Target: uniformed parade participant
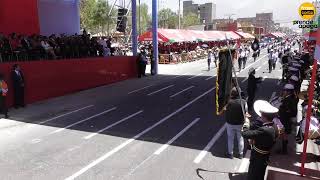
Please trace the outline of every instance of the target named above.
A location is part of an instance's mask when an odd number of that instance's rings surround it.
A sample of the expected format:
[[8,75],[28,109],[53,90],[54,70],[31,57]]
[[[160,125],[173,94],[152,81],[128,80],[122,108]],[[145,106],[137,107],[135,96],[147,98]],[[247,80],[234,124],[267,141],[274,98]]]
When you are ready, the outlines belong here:
[[293,75],[294,76],[291,76],[289,80],[289,84],[295,85],[294,86],[295,94],[298,95],[300,91],[301,86],[301,82],[299,78],[297,76]]
[[0,111],[3,115],[4,114],[6,119],[9,118],[8,113],[8,109],[6,105],[6,101],[8,90],[8,86],[4,79],[4,75],[0,73]]
[[273,120],[279,110],[268,102],[263,100],[259,100],[254,103],[254,109],[257,114],[261,117],[262,126],[255,129],[250,129],[250,123],[247,118],[243,126],[242,135],[244,138],[252,140],[252,148],[248,173],[247,180],[264,180],[265,173],[268,163],[271,149],[275,143],[276,139],[278,135],[278,131],[273,121]]
[[271,49],[269,54],[268,57],[269,71],[270,74],[272,72],[272,68],[274,60],[273,61],[274,55],[273,49]]
[[296,116],[297,114],[297,98],[294,93],[294,86],[291,84],[286,84],[284,87],[283,91],[281,104],[279,108],[279,115],[281,122],[284,126],[285,130],[285,134],[283,135],[282,144],[282,149],[281,153],[283,154],[287,154],[288,136],[292,131],[292,118]]
[[248,105],[248,109],[250,112],[253,108],[253,106],[256,90],[257,92],[257,84],[262,82],[262,78],[260,77],[261,78],[256,78],[255,75],[255,70],[254,68],[250,68],[249,71],[248,83],[247,88],[247,93],[248,99],[247,101]]

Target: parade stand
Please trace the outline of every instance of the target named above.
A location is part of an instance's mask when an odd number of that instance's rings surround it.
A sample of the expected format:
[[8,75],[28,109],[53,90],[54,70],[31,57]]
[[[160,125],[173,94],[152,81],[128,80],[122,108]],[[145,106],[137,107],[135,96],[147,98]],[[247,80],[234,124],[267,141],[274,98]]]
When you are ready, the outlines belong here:
[[[237,33],[230,31],[223,32],[221,31],[202,31],[188,30],[166,29],[158,29],[159,53],[159,64],[175,64],[189,62],[207,58],[208,50],[214,48],[219,48],[227,45],[225,40],[227,36],[227,38],[234,43],[241,38]],[[152,41],[152,32],[148,31],[138,37],[140,42],[148,42]]]

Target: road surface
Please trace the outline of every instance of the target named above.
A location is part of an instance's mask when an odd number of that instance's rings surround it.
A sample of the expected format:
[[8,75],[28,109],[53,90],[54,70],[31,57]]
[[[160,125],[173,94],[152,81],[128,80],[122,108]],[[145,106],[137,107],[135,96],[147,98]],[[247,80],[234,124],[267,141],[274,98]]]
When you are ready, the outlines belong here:
[[[215,116],[215,81],[216,69],[207,72],[206,60],[185,64],[177,72],[139,79],[134,79],[69,95],[30,105],[26,109],[14,110],[10,112],[11,116],[10,120],[0,119],[0,171],[1,179],[20,180],[56,180],[87,179],[110,180],[182,180],[213,179],[222,180],[243,178],[246,174],[236,173],[245,171],[248,165],[248,159],[225,159],[226,143],[225,119]],[[257,98],[268,100],[279,93],[281,86],[279,82],[281,75],[280,65],[272,74],[267,73],[267,59],[265,49],[255,63],[251,58],[247,63],[246,69],[237,74],[244,90],[247,83],[248,69],[252,67],[257,68],[257,75],[265,78],[263,83],[259,87]]]

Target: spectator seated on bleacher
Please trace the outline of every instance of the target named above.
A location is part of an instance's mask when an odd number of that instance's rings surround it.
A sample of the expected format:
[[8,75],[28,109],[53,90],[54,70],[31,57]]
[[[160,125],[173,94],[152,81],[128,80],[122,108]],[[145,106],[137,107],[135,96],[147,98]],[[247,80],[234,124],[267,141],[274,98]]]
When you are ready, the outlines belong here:
[[3,61],[35,60],[44,59],[54,59],[77,58],[81,58],[103,56],[106,46],[110,49],[112,55],[113,48],[111,48],[111,39],[100,39],[99,43],[96,37],[92,37],[88,34],[68,36],[64,35],[52,35],[48,37],[44,36],[36,35],[26,36],[28,35],[21,35],[14,33],[8,35],[0,34],[0,60]]

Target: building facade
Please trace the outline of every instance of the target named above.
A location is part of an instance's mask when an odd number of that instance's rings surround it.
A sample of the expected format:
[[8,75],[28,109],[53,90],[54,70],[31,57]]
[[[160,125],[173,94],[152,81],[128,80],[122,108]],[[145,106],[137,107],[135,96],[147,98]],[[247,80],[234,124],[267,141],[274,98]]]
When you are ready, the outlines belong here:
[[256,21],[255,26],[259,27],[263,27],[264,30],[266,34],[269,33],[273,32],[274,30],[274,24],[273,17],[273,13],[257,13],[256,16]]
[[207,23],[211,23],[214,18],[215,20],[216,16],[216,4],[212,3],[198,4],[194,4],[193,1],[184,1],[183,4],[183,16],[185,16],[191,13],[198,15],[200,23],[206,24]]

